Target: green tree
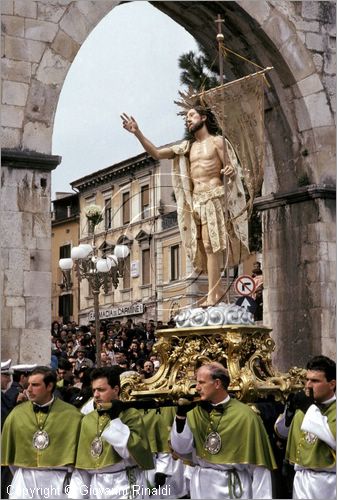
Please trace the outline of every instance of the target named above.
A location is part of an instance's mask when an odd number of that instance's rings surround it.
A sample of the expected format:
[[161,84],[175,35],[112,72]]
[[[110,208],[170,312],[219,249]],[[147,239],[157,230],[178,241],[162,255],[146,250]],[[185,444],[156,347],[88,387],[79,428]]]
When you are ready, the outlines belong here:
[[191,51],[180,56],[178,61],[179,67],[182,71],[180,77],[180,82],[190,88],[196,93],[202,90],[207,90],[218,85],[219,85],[219,77],[213,67],[214,64],[206,52],[202,45],[198,43],[199,54]]

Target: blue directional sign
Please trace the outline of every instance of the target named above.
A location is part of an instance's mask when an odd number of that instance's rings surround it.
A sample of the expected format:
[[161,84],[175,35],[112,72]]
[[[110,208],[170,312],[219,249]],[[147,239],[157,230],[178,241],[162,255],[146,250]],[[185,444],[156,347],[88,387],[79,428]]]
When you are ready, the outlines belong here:
[[236,304],[244,308],[249,312],[253,314],[255,313],[257,306],[256,301],[252,298],[248,296],[242,296],[236,300]]

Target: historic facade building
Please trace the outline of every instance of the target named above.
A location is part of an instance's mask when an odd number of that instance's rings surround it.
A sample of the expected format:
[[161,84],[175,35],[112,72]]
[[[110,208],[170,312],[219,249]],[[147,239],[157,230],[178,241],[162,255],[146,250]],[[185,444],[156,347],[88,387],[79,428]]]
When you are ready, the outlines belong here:
[[[336,43],[335,20],[335,1],[242,0],[235,2],[184,2],[159,1],[152,4],[190,32],[214,58],[214,34],[210,27],[219,13],[226,20],[224,36],[228,47],[263,66],[273,66],[274,70],[269,73],[265,107],[266,161],[263,196],[257,203],[263,215],[263,253],[265,286],[266,324],[272,328],[277,347],[275,354],[276,365],[281,369],[304,363],[310,355],[320,353],[334,357],[335,347],[335,52]],[[110,10],[119,6],[119,1],[69,1],[1,0],[2,34],[2,185],[1,209],[2,259],[1,285],[3,293],[2,312],[3,358],[12,358],[14,362],[48,362],[50,354],[49,335],[51,312],[51,263],[50,172],[60,161],[59,157],[50,155],[54,116],[60,91],[73,60],[89,33]],[[244,60],[228,58],[225,62],[225,73],[232,80],[250,72],[250,68]],[[145,237],[138,246],[139,251],[151,250],[151,243]],[[152,293],[151,285],[144,283],[143,293],[150,304]],[[141,270],[141,252],[135,258]],[[150,222],[144,233],[151,234]]]
[[78,194],[64,193],[56,193],[56,198],[52,204],[51,265],[52,263],[52,321],[60,321],[65,323],[71,320],[78,321],[79,299],[79,284],[75,273],[72,273],[70,284],[65,278],[58,264],[60,259],[70,257],[72,247],[78,245],[79,235],[79,199]]
[[[93,173],[72,183],[72,187],[78,191],[81,212],[80,227],[80,243],[94,244],[102,257],[113,252],[115,245],[126,244],[131,252],[125,261],[124,275],[116,289],[111,284],[106,294],[102,288],[99,299],[101,319],[118,319],[123,320],[130,316],[134,321],[162,320],[164,312],[159,304],[157,283],[161,282],[161,276],[168,276],[168,281],[182,284],[182,279],[185,275],[185,266],[176,222],[172,225],[175,244],[173,270],[171,261],[162,257],[162,252],[158,251],[157,234],[161,232],[163,220],[168,220],[175,212],[175,206],[171,196],[172,192],[170,168],[170,161],[156,162],[145,153]],[[85,324],[93,319],[93,298],[88,281],[84,279],[81,283],[79,322]],[[98,205],[102,209],[103,220],[95,229],[95,233],[85,217],[85,208],[93,204]]]

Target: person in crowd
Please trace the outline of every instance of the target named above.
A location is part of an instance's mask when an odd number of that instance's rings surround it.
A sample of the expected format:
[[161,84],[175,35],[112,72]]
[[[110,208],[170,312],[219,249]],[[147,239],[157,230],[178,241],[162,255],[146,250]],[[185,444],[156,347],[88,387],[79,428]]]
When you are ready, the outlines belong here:
[[116,367],[94,369],[91,374],[92,387],[95,409],[83,417],[76,459],[76,469],[72,476],[69,491],[69,498],[73,499],[96,498],[110,499],[129,498],[144,498],[144,492],[147,487],[144,471],[154,467],[149,443],[146,434],[143,421],[138,411],[131,408],[125,409],[123,402],[119,401],[120,385],[120,370]]
[[7,360],[8,361],[1,362],[1,429],[5,421],[5,420],[13,407],[10,402],[10,400],[7,396],[7,393],[11,386],[13,381],[12,377],[13,371],[11,368],[11,359]]
[[79,371],[83,366],[85,366],[91,369],[94,365],[93,361],[87,357],[86,358],[86,353],[87,351],[85,347],[82,346],[77,349],[76,354],[76,359],[75,370]]
[[[85,347],[86,347],[86,357],[89,358],[94,364],[96,361],[96,337],[87,337],[88,341]],[[83,341],[84,343],[86,342],[84,341]]]
[[151,341],[153,344],[155,341],[155,326],[153,322],[154,321],[149,321],[146,323],[145,330],[142,335],[142,339],[146,341]]
[[51,333],[52,337],[57,338],[61,337],[60,336],[60,329],[61,329],[60,325],[58,321],[54,321],[51,326]]
[[257,321],[261,321],[263,318],[263,273],[261,267],[261,262],[255,262],[253,266],[252,272],[252,276],[254,280],[255,285],[255,289],[252,297],[256,303],[256,310],[254,314],[254,319]]
[[65,344],[61,339],[57,338],[56,337],[54,346],[52,349],[52,354],[58,358],[59,361],[61,358],[66,359],[67,357],[66,348]]
[[101,361],[101,365],[102,367],[107,366],[112,366],[111,359],[105,351],[102,351],[100,355]]
[[196,388],[200,396],[202,403],[196,406],[190,405],[184,405],[178,406],[175,422],[171,431],[171,440],[172,448],[179,454],[193,453],[195,463],[190,480],[190,493],[192,499],[208,499],[212,494],[212,499],[241,498],[272,499],[272,477],[271,472],[276,466],[270,443],[261,419],[248,405],[230,397],[228,393],[229,379],[228,372],[220,363],[212,362],[201,366],[197,371],[197,383]]
[[35,364],[20,364],[18,365],[12,365],[11,368],[13,371],[13,381],[11,386],[6,393],[6,395],[9,401],[11,408],[15,406],[20,403],[28,400],[27,392],[28,382],[29,375],[33,369],[38,366]]
[[[6,419],[13,407],[11,403],[9,398],[7,398],[7,394],[10,389],[12,382],[12,377],[13,371],[11,368],[11,359],[1,363],[1,431],[3,426]],[[8,488],[12,481],[12,474],[9,467],[1,464],[1,499],[8,499]]]
[[116,364],[115,359],[114,344],[113,340],[108,338],[106,343],[105,344],[105,351],[108,357],[110,358],[112,366],[114,364]]
[[143,374],[145,379],[152,377],[154,374],[155,373],[154,366],[153,362],[149,360],[146,360],[144,363],[142,371]]
[[140,357],[140,351],[139,342],[136,340],[132,340],[130,347],[128,350],[128,358],[130,363],[130,367],[133,369],[138,361]]
[[3,427],[2,446],[2,464],[14,468],[15,472],[13,479],[8,491],[10,499],[32,499],[43,498],[41,491],[49,491],[53,499],[66,498],[66,491],[67,479],[75,460],[75,454],[79,434],[81,415],[74,407],[54,397],[53,393],[56,385],[56,374],[48,367],[38,366],[31,373],[28,380],[27,394],[30,400],[15,407],[8,416]]
[[[76,386],[80,391],[74,391],[72,398],[68,401],[72,404],[77,408],[80,409],[82,414],[86,414],[86,410],[82,412],[82,409],[87,402],[92,399],[91,378],[90,380],[91,373],[94,368],[89,369],[85,367],[78,372],[78,382]],[[90,407],[93,409],[93,406]]]
[[325,356],[318,355],[309,360],[306,366],[306,378],[305,389],[290,396],[285,408],[285,412],[277,419],[275,427],[280,437],[287,438],[286,459],[294,465],[295,473],[293,485],[293,499],[324,499],[328,500],[336,498],[336,398],[335,394],[336,386],[336,362]]
[[66,353],[68,357],[73,357],[76,353],[77,350],[79,346],[74,344],[74,342],[71,337],[70,339],[67,340],[66,349]]
[[118,351],[123,347],[122,345],[122,341],[120,337],[118,335],[114,340],[114,342],[113,347],[114,351]]
[[64,344],[65,344],[67,340],[68,336],[68,329],[66,328],[62,328],[60,331],[60,339],[63,345]]
[[152,353],[149,357],[149,360],[153,362],[155,372],[159,369],[160,365],[160,359],[159,359],[157,354]]

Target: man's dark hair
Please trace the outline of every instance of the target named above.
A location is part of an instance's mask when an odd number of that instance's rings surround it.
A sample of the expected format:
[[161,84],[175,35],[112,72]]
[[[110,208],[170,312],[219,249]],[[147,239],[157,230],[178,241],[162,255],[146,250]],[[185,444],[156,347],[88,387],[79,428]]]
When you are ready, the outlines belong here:
[[30,375],[30,371],[20,371],[14,370],[14,372],[12,376],[13,380],[13,382],[19,383],[22,375],[26,377]]
[[72,365],[69,361],[69,360],[64,358],[60,358],[58,364],[58,369],[67,370],[72,370]]
[[97,368],[92,371],[90,375],[91,382],[98,379],[103,378],[107,378],[108,384],[109,384],[111,388],[113,388],[117,385],[120,389],[120,377],[121,369],[117,365],[115,366],[109,367],[105,367]]
[[52,393],[55,389],[57,380],[56,372],[50,368],[45,366],[38,366],[32,370],[29,375],[29,377],[34,375],[39,374],[43,375],[43,381],[46,387],[51,383],[53,384]]
[[327,381],[336,380],[336,362],[327,357],[323,355],[319,355],[310,359],[307,364],[306,367],[307,370],[316,371],[320,371],[324,372],[326,377]]

